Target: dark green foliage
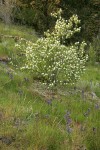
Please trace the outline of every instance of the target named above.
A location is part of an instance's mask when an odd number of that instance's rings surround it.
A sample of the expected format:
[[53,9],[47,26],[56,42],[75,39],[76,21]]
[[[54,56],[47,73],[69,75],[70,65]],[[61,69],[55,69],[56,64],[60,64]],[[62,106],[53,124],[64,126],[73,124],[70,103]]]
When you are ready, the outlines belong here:
[[17,23],[23,24],[26,25],[26,24],[30,26],[32,26],[34,21],[35,14],[33,9],[30,7],[18,7],[20,8],[15,8],[14,11],[14,21]]
[[96,54],[96,61],[99,62],[100,62],[100,33],[99,33],[96,38],[93,39],[93,47]]
[[14,17],[14,21],[22,24],[26,24],[32,26],[34,26],[38,31],[42,33],[48,29],[53,27],[54,22],[53,18],[50,17],[50,13],[53,11],[55,11],[59,8],[62,8],[63,12],[63,16],[67,19],[73,14],[78,14],[80,21],[81,19],[82,33],[80,38],[78,34],[78,38],[83,39],[83,38],[88,41],[92,41],[93,39],[98,33],[100,25],[100,4],[100,0],[54,0],[56,1],[50,0],[17,0],[17,4],[14,7],[13,14],[11,14],[12,20]]
[[100,34],[98,34],[97,37],[93,38],[92,44],[90,44],[88,50],[89,56],[89,60],[90,64],[94,65],[95,63],[99,64],[100,62]]
[[62,7],[64,11],[64,15],[67,19],[69,14],[69,16],[73,14],[78,14],[79,18],[81,19],[82,33],[82,38],[87,39],[85,40],[91,41],[98,33],[100,25],[100,16],[99,9],[100,11],[99,5],[100,7],[100,1],[98,0],[71,0],[65,1],[67,0],[62,0]]

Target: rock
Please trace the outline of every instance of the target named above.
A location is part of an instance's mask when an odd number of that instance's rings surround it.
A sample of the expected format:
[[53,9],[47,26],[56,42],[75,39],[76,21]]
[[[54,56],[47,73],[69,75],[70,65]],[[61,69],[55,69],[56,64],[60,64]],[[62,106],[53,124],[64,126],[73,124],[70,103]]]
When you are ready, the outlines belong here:
[[99,62],[95,62],[95,65],[99,65],[100,63]]
[[91,92],[91,95],[93,99],[98,99],[97,95],[93,92]]
[[86,99],[98,100],[99,99],[95,93],[93,92],[86,92],[85,91],[84,96]]
[[2,56],[1,58],[0,56],[0,61],[3,62],[9,62],[9,57],[7,56]]
[[3,143],[7,144],[5,145],[10,145],[14,140],[15,142],[15,138],[13,137],[7,138],[9,137],[0,137],[0,139],[2,142]]

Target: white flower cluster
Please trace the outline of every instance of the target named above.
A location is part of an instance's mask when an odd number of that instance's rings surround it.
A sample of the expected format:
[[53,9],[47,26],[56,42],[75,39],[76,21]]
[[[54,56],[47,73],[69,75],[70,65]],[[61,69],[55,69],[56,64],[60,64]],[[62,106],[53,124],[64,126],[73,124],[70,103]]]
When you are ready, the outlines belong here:
[[[36,43],[33,43],[29,41],[25,44],[28,46],[24,47],[26,58],[26,62],[25,66],[20,69],[28,69],[38,76],[42,78],[45,85],[46,84],[51,88],[58,85],[58,84],[65,85],[70,83],[74,84],[73,83],[80,78],[80,74],[82,73],[85,68],[85,63],[87,59],[87,57],[88,56],[84,55],[84,48],[86,44],[85,42],[80,43],[78,42],[77,42],[73,45],[71,45],[67,46],[63,44],[65,40],[66,39],[70,38],[75,33],[80,31],[80,27],[78,27],[79,22],[77,15],[73,15],[68,21],[64,20],[61,16],[61,10],[55,15],[59,16],[56,22],[56,24],[53,32],[51,33],[48,31],[45,33],[46,37],[38,39]],[[23,47],[21,44],[17,45],[17,46],[22,48]],[[62,40],[63,42],[63,43],[61,42]]]

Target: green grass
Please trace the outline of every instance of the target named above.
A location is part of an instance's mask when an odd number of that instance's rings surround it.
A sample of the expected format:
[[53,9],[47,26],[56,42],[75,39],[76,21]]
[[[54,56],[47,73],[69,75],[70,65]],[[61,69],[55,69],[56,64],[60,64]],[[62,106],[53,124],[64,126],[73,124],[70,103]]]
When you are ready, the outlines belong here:
[[[21,72],[13,67],[7,64],[0,62],[0,149],[3,150],[19,150],[17,149],[24,150],[22,149],[29,150],[75,150],[85,148],[88,150],[99,150],[100,148],[100,92],[99,94],[100,86],[100,66],[87,66],[85,74],[81,78],[79,82],[75,85],[76,89],[72,88],[74,87],[68,88],[63,87],[58,89],[58,93],[55,93],[54,97],[50,105],[48,101],[51,97],[49,92],[38,82],[33,80],[32,76],[26,72]],[[18,29],[25,30],[21,27],[14,27],[14,31],[12,27],[9,31],[3,31],[2,29],[3,34],[9,34],[11,35],[19,33],[20,35],[22,38],[24,33],[20,33]],[[7,43],[9,40],[10,46],[9,44],[5,45],[5,49],[11,49],[11,53],[9,53],[10,57],[12,54],[15,42],[11,39],[7,39]],[[70,112],[69,118],[71,119],[70,128],[72,133],[68,133],[68,126],[66,129],[66,125],[68,121],[68,117],[66,122],[65,116],[68,111]],[[0,54],[4,55],[8,55],[8,52],[6,50],[2,50],[2,43],[0,46]],[[95,93],[96,97],[92,98],[91,93]],[[27,40],[28,33],[27,28],[25,32]],[[4,26],[1,23],[0,28]],[[33,39],[36,38],[34,34]]]
[[[17,43],[16,37],[20,38],[24,38],[24,39],[33,41],[34,42],[36,41],[38,37],[35,32],[34,29],[30,28],[26,28],[25,26],[12,25],[8,25],[10,26],[3,24],[5,23],[0,22],[0,57],[7,57],[11,56],[9,57],[13,56],[11,54],[16,52],[15,45],[16,41]],[[10,37],[13,36],[13,38]]]
[[4,23],[0,22],[0,36],[1,34],[11,36],[9,35],[14,36],[18,36],[24,38],[28,40],[33,40],[33,41],[37,40],[37,38],[35,30],[31,28],[29,28],[25,26],[11,25],[5,25]]

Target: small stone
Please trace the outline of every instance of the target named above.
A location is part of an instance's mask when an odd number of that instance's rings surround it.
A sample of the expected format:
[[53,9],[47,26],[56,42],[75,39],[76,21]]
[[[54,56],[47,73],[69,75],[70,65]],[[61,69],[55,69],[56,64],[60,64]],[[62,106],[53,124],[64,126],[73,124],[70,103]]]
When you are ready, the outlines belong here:
[[6,145],[10,145],[15,139],[16,138],[10,137],[12,138],[2,137],[0,138],[3,144],[4,142]]
[[97,97],[95,93],[93,92],[91,92],[92,97],[93,99],[97,99]]

